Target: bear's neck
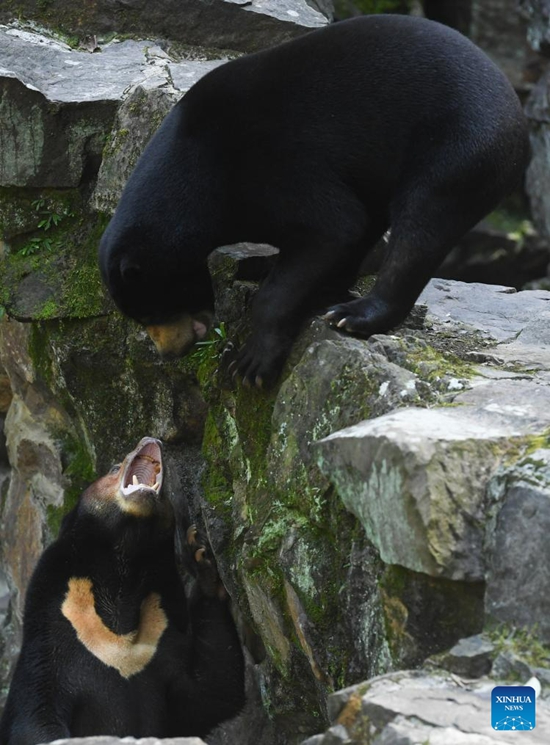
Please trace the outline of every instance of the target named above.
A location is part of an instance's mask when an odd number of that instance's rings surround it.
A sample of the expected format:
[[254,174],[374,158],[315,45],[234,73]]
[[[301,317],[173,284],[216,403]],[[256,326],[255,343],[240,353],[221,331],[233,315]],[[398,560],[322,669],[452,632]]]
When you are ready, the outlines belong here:
[[148,583],[140,582],[138,578],[134,578],[134,581],[130,581],[126,578],[120,582],[112,581],[108,584],[95,578],[91,582],[91,590],[96,611],[99,616],[108,628],[116,634],[125,634],[133,631],[138,628],[141,609],[143,604],[152,591]]
[[[117,546],[111,551],[103,551],[92,559],[90,555],[81,562],[69,581],[76,579],[86,580],[90,591],[81,601],[89,603],[91,597],[96,612],[107,628],[116,634],[127,634],[134,631],[138,628],[143,605],[152,594],[162,597],[167,577],[172,577],[175,566],[173,550],[163,551],[159,548],[158,552],[129,556]],[[79,554],[86,557],[81,546]]]
[[91,653],[105,664],[118,670],[123,677],[128,678],[144,669],[154,656],[161,638],[168,625],[168,619],[162,607],[160,596],[152,591],[141,603],[139,617],[129,632],[113,629],[99,614],[91,580],[84,578],[71,578],[65,598],[60,611],[71,624],[79,640]]

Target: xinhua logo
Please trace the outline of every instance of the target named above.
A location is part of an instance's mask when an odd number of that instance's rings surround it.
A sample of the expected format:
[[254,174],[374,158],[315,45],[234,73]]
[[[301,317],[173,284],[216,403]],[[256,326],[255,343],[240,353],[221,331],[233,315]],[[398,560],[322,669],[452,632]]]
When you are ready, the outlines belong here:
[[518,731],[533,730],[536,724],[535,705],[535,693],[533,688],[529,686],[499,686],[492,689],[491,704],[492,726],[495,730]]

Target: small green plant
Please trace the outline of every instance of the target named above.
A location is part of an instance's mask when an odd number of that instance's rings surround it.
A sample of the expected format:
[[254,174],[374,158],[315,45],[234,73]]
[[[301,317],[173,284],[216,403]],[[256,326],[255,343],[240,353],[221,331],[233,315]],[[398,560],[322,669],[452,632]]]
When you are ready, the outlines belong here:
[[222,321],[219,326],[212,329],[210,334],[210,338],[200,341],[195,344],[195,350],[193,353],[193,357],[195,360],[202,361],[208,357],[216,349],[219,344],[227,339],[227,333],[225,328],[225,324]]
[[213,338],[198,342],[196,344],[197,347],[208,347],[217,344],[221,340],[225,341],[227,337],[227,333],[226,331],[224,322],[221,322],[219,327],[215,327],[211,332],[215,335]]
[[37,212],[39,212],[42,217],[37,226],[40,230],[49,231],[52,227],[57,226],[66,218],[75,215],[67,207],[61,211],[52,211],[46,208],[46,200],[42,198],[33,201],[31,204]]
[[21,256],[28,257],[36,254],[39,252],[45,252],[49,253],[54,249],[60,248],[60,241],[56,241],[49,235],[43,235],[61,224],[66,218],[73,217],[74,213],[67,207],[61,210],[54,210],[48,209],[46,200],[43,197],[30,203],[37,213],[41,216],[36,228],[42,233],[31,238],[16,252]]
[[57,245],[48,237],[33,237],[23,246],[19,249],[18,253],[22,256],[26,257],[34,255],[40,251],[49,252]]

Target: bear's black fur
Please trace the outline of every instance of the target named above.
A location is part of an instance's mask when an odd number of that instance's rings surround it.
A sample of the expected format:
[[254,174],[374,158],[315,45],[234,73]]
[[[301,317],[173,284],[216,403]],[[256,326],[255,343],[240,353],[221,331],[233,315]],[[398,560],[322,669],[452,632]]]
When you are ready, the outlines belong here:
[[270,382],[277,376],[304,319],[320,308],[346,299],[366,253],[391,229],[377,283],[366,297],[337,305],[327,314],[332,324],[363,336],[387,331],[404,320],[425,285],[453,245],[521,181],[529,153],[526,124],[518,98],[502,72],[473,43],[453,29],[422,18],[393,15],[375,15],[348,20],[308,34],[274,48],[228,62],[200,79],[166,117],[134,169],[100,245],[100,267],[110,293],[123,312],[148,326],[160,352],[181,354],[207,330],[213,302],[206,259],[217,246],[243,241],[272,244],[281,250],[277,262],[256,296],[252,312],[253,332],[236,360],[239,373],[249,383]]
[[[0,725],[0,745],[33,745],[61,738],[97,735],[148,737],[204,736],[218,723],[239,713],[244,701],[244,678],[242,653],[224,589],[206,549],[192,529],[188,532],[188,548],[198,579],[188,600],[174,560],[174,515],[167,497],[162,496],[162,461],[159,441],[145,437],[123,463],[95,482],[83,494],[74,510],[65,518],[58,538],[42,555],[28,589],[25,608],[23,644]],[[134,473],[140,485],[132,486]]]

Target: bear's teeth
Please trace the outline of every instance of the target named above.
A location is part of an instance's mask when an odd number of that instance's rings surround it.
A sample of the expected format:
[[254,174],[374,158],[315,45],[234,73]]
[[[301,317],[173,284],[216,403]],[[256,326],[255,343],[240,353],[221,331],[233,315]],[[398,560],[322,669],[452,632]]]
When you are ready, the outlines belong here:
[[158,493],[159,491],[160,493],[160,489],[161,485],[160,482],[158,482],[154,484],[152,488]]
[[138,486],[139,484],[138,480],[136,475],[134,473],[132,480],[132,482],[134,486]]

